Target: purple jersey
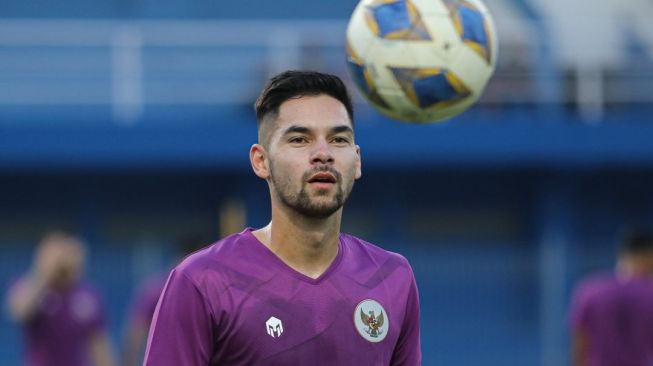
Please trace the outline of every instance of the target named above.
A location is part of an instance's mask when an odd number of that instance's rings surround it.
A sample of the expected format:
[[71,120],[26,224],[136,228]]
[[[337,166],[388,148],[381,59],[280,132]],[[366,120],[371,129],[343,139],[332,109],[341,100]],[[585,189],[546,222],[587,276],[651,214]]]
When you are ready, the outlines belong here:
[[[98,293],[88,284],[80,283],[70,288],[62,290],[48,290],[42,299],[33,317],[24,324],[26,343],[26,366],[58,366],[62,365],[73,366],[85,366],[90,365],[89,352],[89,342],[92,336],[104,328],[104,313]],[[20,281],[14,286],[21,286]]]
[[161,274],[159,274],[143,282],[139,287],[133,299],[130,311],[130,323],[135,325],[142,326],[149,328],[159,297],[164,287],[167,278]]
[[310,278],[290,268],[251,234],[253,229],[247,229],[190,256],[172,271],[156,310],[149,336],[145,364],[150,366],[249,365],[395,365],[419,365],[421,361],[419,330],[419,309],[417,288],[412,271],[406,259],[346,234],[340,234],[338,255],[329,268],[317,279]]
[[573,298],[570,317],[572,330],[576,332],[581,332],[587,337],[589,346],[588,354],[589,366],[648,366],[653,365],[653,281],[645,278],[620,279],[610,274],[606,274],[593,277],[581,283],[575,291]]

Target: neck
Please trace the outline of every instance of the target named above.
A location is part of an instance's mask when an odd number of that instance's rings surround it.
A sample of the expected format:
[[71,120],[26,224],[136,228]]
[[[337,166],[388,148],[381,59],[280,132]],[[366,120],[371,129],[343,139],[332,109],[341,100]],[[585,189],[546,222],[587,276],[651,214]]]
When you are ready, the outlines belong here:
[[339,238],[342,208],[329,217],[322,219],[307,218],[289,208],[273,207],[271,222],[265,227],[253,232],[255,236],[284,262],[293,269],[311,278],[318,278],[330,265],[337,256],[339,248]]

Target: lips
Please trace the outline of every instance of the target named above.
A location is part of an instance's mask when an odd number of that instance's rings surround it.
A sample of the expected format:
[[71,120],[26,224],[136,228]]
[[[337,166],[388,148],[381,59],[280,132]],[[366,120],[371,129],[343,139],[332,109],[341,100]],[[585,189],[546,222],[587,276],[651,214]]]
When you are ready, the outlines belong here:
[[326,172],[321,172],[316,174],[315,174],[308,179],[308,183],[329,183],[333,184],[336,183],[336,179],[334,175],[330,173]]

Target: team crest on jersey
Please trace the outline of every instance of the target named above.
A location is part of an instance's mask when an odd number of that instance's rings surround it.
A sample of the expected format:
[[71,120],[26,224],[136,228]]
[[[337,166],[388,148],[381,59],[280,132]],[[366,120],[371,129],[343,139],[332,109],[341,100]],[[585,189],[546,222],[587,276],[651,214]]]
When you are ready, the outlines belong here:
[[366,299],[359,303],[355,309],[354,314],[354,325],[359,334],[365,339],[374,343],[381,342],[387,335],[389,328],[389,321],[387,313],[380,303],[374,300]]

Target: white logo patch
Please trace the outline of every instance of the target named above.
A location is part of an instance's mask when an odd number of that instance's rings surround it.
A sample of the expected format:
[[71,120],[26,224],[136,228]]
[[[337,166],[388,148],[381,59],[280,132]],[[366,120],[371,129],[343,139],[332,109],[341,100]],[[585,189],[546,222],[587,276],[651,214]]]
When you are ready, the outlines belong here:
[[283,326],[281,320],[273,316],[271,316],[266,322],[266,328],[267,332],[271,337],[276,338],[280,337],[282,335],[283,331]]
[[387,313],[380,303],[374,300],[366,299],[359,303],[356,307],[354,313],[354,325],[359,334],[365,339],[374,343],[381,342],[386,336],[388,332],[390,323]]
[[83,322],[87,322],[92,320],[98,310],[98,305],[95,299],[91,294],[84,292],[76,293],[71,304],[73,313],[77,319]]

